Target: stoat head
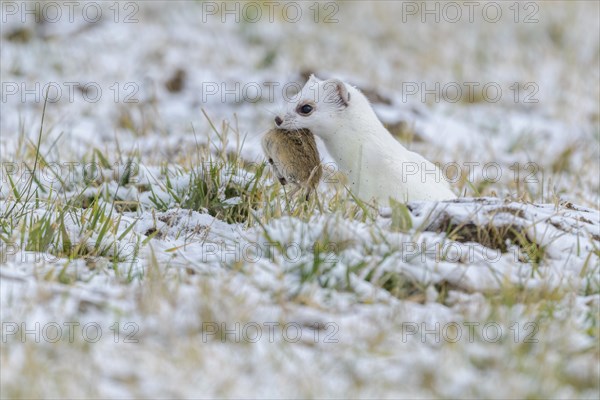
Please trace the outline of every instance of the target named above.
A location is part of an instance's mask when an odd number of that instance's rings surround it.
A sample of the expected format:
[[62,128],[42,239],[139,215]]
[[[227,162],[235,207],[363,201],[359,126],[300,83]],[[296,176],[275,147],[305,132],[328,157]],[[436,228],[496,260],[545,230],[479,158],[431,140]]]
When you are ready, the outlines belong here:
[[308,129],[315,134],[323,137],[334,133],[340,126],[340,122],[345,119],[344,115],[355,99],[357,90],[337,79],[319,80],[312,74],[301,92],[296,95],[289,105],[285,115],[276,117],[275,122],[278,127],[286,130]]

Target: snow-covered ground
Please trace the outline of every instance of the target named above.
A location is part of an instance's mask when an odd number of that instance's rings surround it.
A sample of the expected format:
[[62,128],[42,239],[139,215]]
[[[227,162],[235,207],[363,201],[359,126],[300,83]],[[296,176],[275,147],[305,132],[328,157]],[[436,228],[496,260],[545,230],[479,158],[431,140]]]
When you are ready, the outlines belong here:
[[[2,164],[0,195],[0,313],[1,325],[0,383],[2,398],[71,397],[212,397],[350,397],[595,398],[599,397],[600,243],[600,30],[599,3],[583,1],[512,2],[125,2],[6,2],[2,2],[0,155]],[[335,166],[326,172],[317,197],[306,204],[287,204],[280,186],[264,171],[259,137],[310,72],[324,78],[339,76],[367,92],[384,124],[407,146],[439,164],[461,197],[455,202],[410,204],[376,210],[353,202],[335,184]],[[319,142],[325,163],[332,162]]]

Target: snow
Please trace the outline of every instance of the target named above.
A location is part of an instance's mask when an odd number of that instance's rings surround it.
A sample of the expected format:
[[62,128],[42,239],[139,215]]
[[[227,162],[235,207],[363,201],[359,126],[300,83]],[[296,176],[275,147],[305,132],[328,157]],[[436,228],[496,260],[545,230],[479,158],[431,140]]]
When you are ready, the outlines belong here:
[[[54,81],[62,90],[60,101],[47,103],[41,151],[46,163],[56,162],[65,187],[45,168],[30,188],[38,193],[19,211],[18,228],[2,235],[0,254],[1,353],[0,378],[2,397],[194,397],[323,397],[399,398],[464,397],[522,398],[527,397],[598,398],[598,321],[600,301],[600,244],[598,112],[600,80],[598,64],[598,3],[540,2],[537,24],[514,23],[508,3],[502,4],[506,17],[500,22],[421,23],[418,16],[401,23],[403,2],[318,3],[339,5],[338,24],[314,23],[308,3],[302,3],[305,18],[298,22],[221,23],[220,16],[204,16],[201,2],[138,2],[137,23],[114,23],[111,3],[101,3],[105,19],[94,25],[82,20],[78,4],[73,22],[41,23],[3,14],[0,69],[3,85],[0,154],[2,160],[0,213],[11,209],[13,191],[26,192],[41,120],[44,84]],[[382,208],[367,215],[325,211],[304,215],[285,212],[271,219],[265,209],[254,210],[257,223],[228,223],[209,209],[182,209],[174,195],[183,196],[202,172],[201,148],[221,142],[204,113],[219,133],[228,132],[225,146],[212,149],[215,160],[240,148],[244,163],[263,163],[260,138],[285,100],[279,89],[269,98],[266,83],[302,82],[302,71],[313,70],[321,77],[338,76],[390,99],[392,104],[373,103],[384,124],[407,123],[419,138],[406,146],[441,164],[468,167],[482,197],[466,184],[467,198],[438,203],[408,203],[409,229],[396,229],[392,209]],[[111,228],[102,240],[110,251],[70,259],[17,246],[28,241],[36,222],[44,219],[63,227],[70,241],[93,249],[100,233],[88,229],[92,209],[75,207],[67,200],[96,198]],[[500,102],[450,102],[406,94],[407,83],[434,83],[495,82],[504,90]],[[488,248],[476,232],[492,228],[517,232],[532,247],[513,239]],[[68,97],[69,82],[96,83],[103,92],[98,102],[89,101],[78,88]],[[223,96],[237,82],[262,88],[262,97],[253,103],[240,92]],[[536,83],[538,103],[524,103],[525,85],[515,103],[511,84]],[[220,182],[249,182],[254,172],[223,169]],[[170,93],[165,85],[178,68],[185,71],[183,89]],[[29,29],[33,36],[27,44],[8,40],[7,35],[19,27]],[[322,183],[319,190],[324,205],[334,200],[333,185]],[[128,185],[119,184],[130,159],[137,172]],[[221,186],[218,199],[231,208],[243,197],[226,197]],[[112,199],[138,204],[136,209],[112,208]],[[49,340],[57,323],[63,329],[59,341]],[[482,182],[497,169],[503,174],[486,186]],[[20,92],[9,95],[7,83],[16,83]],[[387,279],[404,292],[386,290]],[[132,10],[119,3],[121,19]],[[88,184],[90,165],[100,167]],[[102,165],[95,150],[107,157],[109,165]],[[458,340],[446,329],[461,328]],[[332,161],[319,141],[325,162]],[[68,322],[78,323],[69,337]],[[218,94],[206,91],[217,83]],[[567,149],[566,164],[558,162]],[[92,340],[97,326],[102,336]]]

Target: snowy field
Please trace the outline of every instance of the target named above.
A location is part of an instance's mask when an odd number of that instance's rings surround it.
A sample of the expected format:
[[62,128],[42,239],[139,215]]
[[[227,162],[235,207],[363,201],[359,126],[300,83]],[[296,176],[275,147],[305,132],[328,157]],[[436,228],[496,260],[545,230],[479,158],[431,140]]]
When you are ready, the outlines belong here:
[[[0,190],[0,395],[4,398],[599,398],[600,378],[600,4],[594,1],[469,2],[333,1],[311,2],[202,2],[198,1],[48,2],[2,1],[1,47]],[[366,92],[382,122],[406,146],[439,164],[460,199],[441,203],[416,202],[384,208],[354,200],[343,188],[342,178],[319,141],[326,170],[317,195],[306,202],[289,200],[266,166],[259,139],[310,73],[344,79]]]

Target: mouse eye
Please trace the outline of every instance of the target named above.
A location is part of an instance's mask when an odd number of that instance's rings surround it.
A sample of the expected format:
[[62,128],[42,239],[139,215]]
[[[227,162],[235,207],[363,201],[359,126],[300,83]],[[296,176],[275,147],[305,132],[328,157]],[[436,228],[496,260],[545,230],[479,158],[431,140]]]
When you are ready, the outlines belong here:
[[306,115],[311,113],[313,109],[313,107],[311,105],[307,104],[305,105],[303,105],[300,109],[300,113]]

